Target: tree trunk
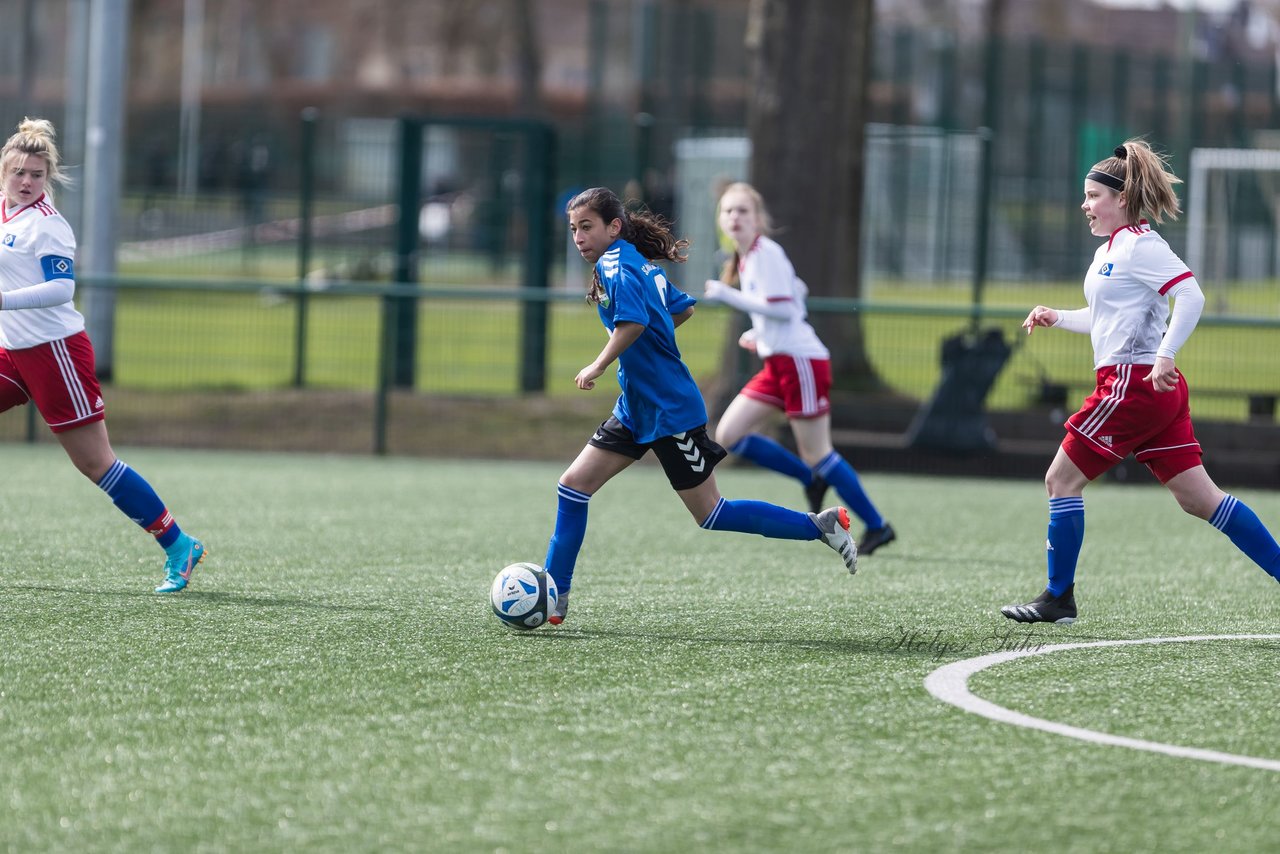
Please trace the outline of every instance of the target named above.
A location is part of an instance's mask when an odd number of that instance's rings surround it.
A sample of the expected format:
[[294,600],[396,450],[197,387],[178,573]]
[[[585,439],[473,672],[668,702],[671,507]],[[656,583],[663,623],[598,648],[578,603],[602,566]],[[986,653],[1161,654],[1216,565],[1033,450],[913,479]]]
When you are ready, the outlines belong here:
[[[746,43],[751,61],[752,90],[748,108],[748,129],[752,144],[750,179],[766,200],[778,231],[775,237],[785,248],[798,273],[814,296],[855,298],[861,295],[861,219],[864,179],[864,145],[874,0],[752,0]],[[860,317],[854,313],[811,314],[809,319],[831,352],[834,387],[843,390],[879,389],[883,385],[867,357]]]
[[510,0],[510,12],[515,40],[519,81],[517,113],[529,117],[542,118],[544,111],[541,88],[543,64],[537,20],[530,0]]

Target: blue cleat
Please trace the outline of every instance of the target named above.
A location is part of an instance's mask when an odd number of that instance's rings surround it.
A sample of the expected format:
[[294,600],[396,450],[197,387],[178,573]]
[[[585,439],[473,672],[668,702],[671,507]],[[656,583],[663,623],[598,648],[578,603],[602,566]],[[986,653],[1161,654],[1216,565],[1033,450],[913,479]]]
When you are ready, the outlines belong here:
[[183,533],[182,538],[166,550],[169,556],[165,564],[166,578],[162,584],[154,589],[156,593],[177,593],[186,588],[196,567],[205,556],[205,548],[201,542]]

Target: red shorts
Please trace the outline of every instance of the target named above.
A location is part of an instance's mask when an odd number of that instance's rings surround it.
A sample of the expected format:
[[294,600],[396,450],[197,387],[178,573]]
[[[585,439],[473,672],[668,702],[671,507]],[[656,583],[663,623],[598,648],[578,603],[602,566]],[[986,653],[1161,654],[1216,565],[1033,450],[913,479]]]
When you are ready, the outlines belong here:
[[788,418],[811,418],[818,417],[830,411],[829,393],[831,382],[830,359],[811,359],[783,354],[776,354],[765,358],[763,368],[742,388],[742,394],[784,410]]
[[66,338],[28,348],[9,350],[0,349],[0,412],[32,400],[52,431],[57,433],[105,419],[105,408],[96,374],[93,347],[86,333],[82,331]]
[[1065,423],[1068,433],[1061,446],[1072,461],[1091,481],[1132,453],[1163,483],[1183,472],[1201,464],[1201,448],[1194,435],[1189,408],[1189,393],[1186,379],[1178,372],[1179,381],[1175,391],[1159,392],[1142,379],[1152,370],[1150,365],[1116,365],[1097,370],[1097,385],[1080,410]]

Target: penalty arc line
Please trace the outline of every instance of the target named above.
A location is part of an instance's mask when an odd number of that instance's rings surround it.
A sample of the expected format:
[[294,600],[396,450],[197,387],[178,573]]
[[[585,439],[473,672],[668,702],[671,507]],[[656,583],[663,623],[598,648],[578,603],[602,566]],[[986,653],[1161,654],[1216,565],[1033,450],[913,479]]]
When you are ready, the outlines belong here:
[[1174,745],[1115,735],[1068,725],[1020,713],[979,698],[968,689],[968,678],[991,666],[1022,658],[1062,651],[1088,648],[1227,640],[1280,640],[1280,634],[1240,634],[1236,635],[1207,635],[1073,643],[999,652],[951,663],[938,668],[925,678],[925,687],[936,699],[995,721],[1047,732],[1096,744],[1123,747],[1173,756],[1280,772],[1280,760],[1270,759]]

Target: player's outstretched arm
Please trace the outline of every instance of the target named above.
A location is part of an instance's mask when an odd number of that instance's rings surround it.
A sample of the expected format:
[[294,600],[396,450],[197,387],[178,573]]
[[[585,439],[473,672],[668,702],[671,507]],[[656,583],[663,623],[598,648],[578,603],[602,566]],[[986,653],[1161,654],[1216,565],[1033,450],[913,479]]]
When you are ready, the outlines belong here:
[[1032,333],[1035,327],[1039,326],[1050,327],[1055,325],[1058,321],[1058,310],[1041,305],[1037,305],[1028,315],[1022,324],[1028,335]]

